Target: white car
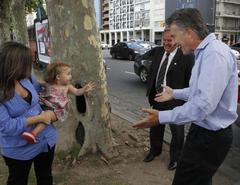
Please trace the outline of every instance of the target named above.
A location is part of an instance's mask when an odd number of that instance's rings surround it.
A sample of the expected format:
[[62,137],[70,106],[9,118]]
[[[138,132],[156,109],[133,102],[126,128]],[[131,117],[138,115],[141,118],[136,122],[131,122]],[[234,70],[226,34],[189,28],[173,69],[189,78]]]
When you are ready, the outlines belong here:
[[104,49],[109,49],[109,45],[103,42],[101,44],[101,48]]
[[240,60],[240,54],[237,50],[231,49],[231,51],[235,56],[237,60]]

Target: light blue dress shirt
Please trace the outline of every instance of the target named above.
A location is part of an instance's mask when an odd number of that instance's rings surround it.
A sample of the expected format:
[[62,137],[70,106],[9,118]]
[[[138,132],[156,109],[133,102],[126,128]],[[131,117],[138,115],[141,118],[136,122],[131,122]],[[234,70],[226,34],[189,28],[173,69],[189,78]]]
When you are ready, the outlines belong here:
[[195,64],[192,70],[192,74],[190,79],[189,88],[181,89],[177,89],[172,92],[175,99],[179,99],[187,101],[184,105],[177,107],[172,110],[159,112],[159,116],[160,124],[168,123],[181,124],[191,122],[199,126],[209,130],[217,130],[228,127],[230,125],[236,120],[237,116],[236,109],[237,111],[237,94],[238,88],[237,65],[236,60],[229,47],[217,39],[214,34],[209,34],[198,46],[194,52],[195,58]]
[[9,100],[0,105],[0,146],[2,155],[11,158],[19,160],[28,160],[33,158],[40,153],[48,151],[48,146],[53,147],[56,143],[57,135],[56,130],[52,124],[46,126],[44,130],[37,136],[37,144],[28,144],[22,137],[21,139],[21,134],[25,131],[31,131],[35,126],[27,126],[26,119],[28,117],[40,114],[42,110],[39,104],[39,100],[37,92],[41,89],[34,76],[32,76],[32,83],[29,79],[25,79],[20,81],[21,85],[27,89],[32,95],[32,100],[31,105],[27,102],[19,95],[17,93]]

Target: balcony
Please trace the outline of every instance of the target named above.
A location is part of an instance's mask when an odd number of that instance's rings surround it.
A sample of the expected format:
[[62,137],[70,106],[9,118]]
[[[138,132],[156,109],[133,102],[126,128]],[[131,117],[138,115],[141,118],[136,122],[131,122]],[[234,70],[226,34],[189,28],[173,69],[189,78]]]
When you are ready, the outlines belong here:
[[218,31],[224,31],[237,32],[239,31],[239,27],[233,26],[220,26],[218,25],[214,28]]
[[106,19],[109,19],[109,15],[108,14],[104,14],[103,17],[104,21]]
[[109,21],[105,21],[104,20],[103,25],[109,25]]
[[103,10],[103,12],[105,12],[109,11],[109,7],[104,7]]
[[102,3],[102,5],[107,4],[110,2],[107,0],[103,0]]
[[102,6],[108,5],[108,1],[107,0],[103,0]]
[[223,3],[228,3],[235,4],[239,4],[240,6],[240,1],[238,0],[222,0]]
[[236,30],[237,32],[239,28],[238,27],[228,26],[222,26],[222,30],[226,30],[235,31]]
[[136,0],[135,3],[135,5],[139,4],[146,3],[150,2],[150,0]]
[[235,18],[240,18],[240,12],[233,11],[229,11],[225,10],[226,11],[220,11],[222,12],[218,11],[216,12],[216,16],[222,17]]

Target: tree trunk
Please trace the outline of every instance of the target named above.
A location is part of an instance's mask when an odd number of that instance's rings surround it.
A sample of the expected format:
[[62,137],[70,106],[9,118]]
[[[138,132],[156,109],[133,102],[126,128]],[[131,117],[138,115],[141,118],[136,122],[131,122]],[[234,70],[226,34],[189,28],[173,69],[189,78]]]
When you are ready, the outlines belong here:
[[10,10],[11,0],[0,0],[0,45],[4,42],[10,40],[10,27],[11,23],[10,18]]
[[27,43],[28,45],[27,25],[26,22],[26,17],[25,6],[26,0],[12,0],[11,9],[11,14],[12,30],[13,40],[17,41],[26,45]]
[[27,29],[25,17],[25,0],[0,0],[0,44],[6,41],[14,40],[20,42],[24,44],[27,44],[27,37],[28,39],[27,33]]
[[[52,62],[59,60],[71,64],[72,68],[74,84],[81,84],[82,86],[87,82],[91,80],[95,81],[97,85],[96,91],[87,96],[78,99],[72,98],[72,112],[68,119],[63,123],[56,123],[59,134],[57,148],[59,150],[72,150],[72,147],[79,143],[81,144],[81,148],[79,152],[79,156],[89,153],[99,151],[107,157],[112,157],[114,153],[111,131],[110,114],[110,105],[107,92],[106,78],[100,46],[99,33],[97,33],[94,9],[92,0],[70,0],[66,1],[60,0],[46,0],[47,6],[52,46]],[[86,102],[86,112],[84,112],[84,102],[84,98]],[[84,113],[80,113],[79,109],[83,109]],[[75,137],[75,133],[77,133],[77,137]]]

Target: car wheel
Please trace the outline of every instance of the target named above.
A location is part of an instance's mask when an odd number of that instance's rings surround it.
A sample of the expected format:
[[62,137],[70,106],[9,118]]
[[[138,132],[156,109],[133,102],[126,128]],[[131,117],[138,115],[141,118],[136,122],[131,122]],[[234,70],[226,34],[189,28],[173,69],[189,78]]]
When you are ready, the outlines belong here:
[[128,57],[128,58],[131,62],[134,58],[132,54],[129,54]]
[[147,72],[146,68],[142,67],[140,70],[140,75],[139,73],[140,81],[143,83],[147,83],[148,75],[148,70]]
[[118,58],[117,57],[115,53],[112,53],[112,58],[114,59]]

